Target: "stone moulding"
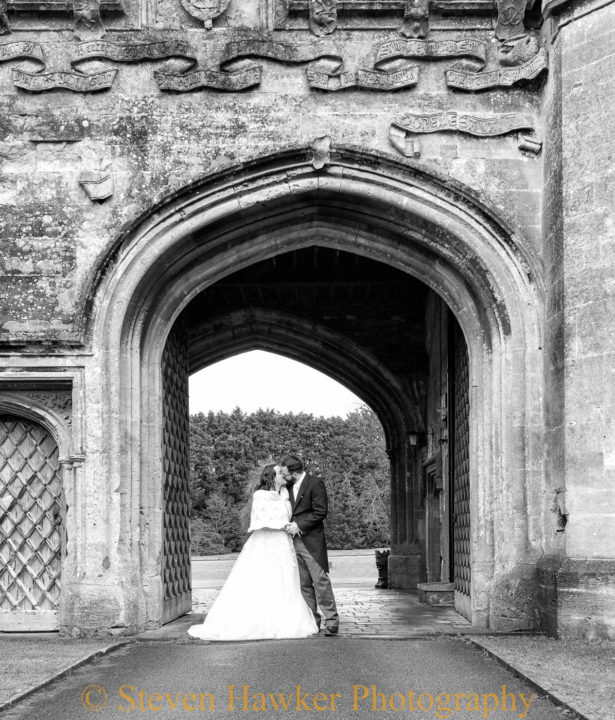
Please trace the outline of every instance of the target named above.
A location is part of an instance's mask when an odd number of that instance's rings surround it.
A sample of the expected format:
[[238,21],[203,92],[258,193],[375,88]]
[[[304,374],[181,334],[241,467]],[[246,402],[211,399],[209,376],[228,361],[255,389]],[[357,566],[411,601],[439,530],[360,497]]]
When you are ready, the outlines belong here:
[[[66,15],[70,16],[74,14],[73,0],[7,0],[8,9],[13,13],[29,13],[62,15]],[[122,14],[124,11],[124,6],[122,0],[100,0],[100,11],[104,14]]]
[[[443,18],[455,16],[467,19],[468,15],[484,16],[495,14],[495,0],[429,0],[420,0],[421,8],[412,8],[413,0],[379,0],[375,2],[368,0],[337,0],[337,25],[342,28],[365,27],[380,27],[384,29],[395,29],[411,36],[423,36],[427,33],[429,14],[425,11],[428,3],[430,15],[436,14]],[[310,11],[312,0],[273,0],[273,29],[290,29],[307,28],[310,20]],[[417,20],[419,26],[416,30],[411,27]]]

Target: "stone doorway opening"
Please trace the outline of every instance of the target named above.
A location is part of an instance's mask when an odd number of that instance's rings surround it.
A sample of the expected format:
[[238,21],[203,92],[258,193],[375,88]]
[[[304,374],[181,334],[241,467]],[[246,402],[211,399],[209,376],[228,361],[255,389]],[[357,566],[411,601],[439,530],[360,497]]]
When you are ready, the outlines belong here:
[[[112,523],[97,550],[131,582],[106,584],[92,575],[89,588],[80,578],[73,582],[69,620],[75,624],[94,584],[102,615],[97,622],[133,627],[155,626],[184,610],[188,600],[181,546],[184,498],[173,478],[182,476],[181,438],[164,428],[181,428],[182,421],[162,418],[171,411],[166,395],[182,396],[177,381],[192,369],[248,348],[261,348],[300,358],[356,391],[376,411],[385,429],[391,457],[393,546],[388,569],[400,589],[415,589],[421,578],[441,576],[448,547],[449,580],[455,553],[469,547],[465,581],[470,594],[456,604],[476,626],[506,630],[533,627],[535,600],[533,568],[543,546],[540,519],[544,512],[542,434],[541,277],[508,225],[474,199],[470,191],[391,158],[341,149],[333,152],[325,169],[314,168],[309,151],[289,151],[206,179],[166,202],[124,234],[96,277],[84,315],[94,318],[89,331],[93,355],[87,361],[85,381],[97,416],[90,421],[89,453],[99,461],[89,469],[91,482],[110,487],[112,500],[105,509]],[[438,502],[448,474],[438,448],[450,444],[454,403],[467,412],[465,431],[457,438],[458,462],[467,466],[464,531],[456,540]],[[449,352],[451,338],[463,337],[467,346],[466,399],[450,395],[449,363],[462,361]],[[429,367],[438,344],[440,373]],[[296,278],[297,289],[288,281],[299,268],[310,276]],[[363,315],[351,307],[360,301]]]
[[187,377],[205,366],[248,349],[270,350],[306,363],[338,380],[375,408],[384,429],[391,470],[391,508],[392,552],[389,576],[390,586],[416,592],[421,582],[430,581],[426,602],[457,605],[460,612],[470,618],[471,578],[468,354],[463,334],[451,311],[436,293],[417,278],[385,264],[336,248],[316,244],[280,253],[228,275],[199,293],[182,311],[169,334],[162,357],[164,525],[163,540],[164,622],[172,619],[189,609],[189,542],[186,513],[188,502]]

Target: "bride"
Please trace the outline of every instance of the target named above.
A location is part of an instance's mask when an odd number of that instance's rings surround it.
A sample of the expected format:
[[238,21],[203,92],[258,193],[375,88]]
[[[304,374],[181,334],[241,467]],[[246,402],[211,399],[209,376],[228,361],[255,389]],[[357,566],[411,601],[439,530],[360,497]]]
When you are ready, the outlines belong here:
[[267,465],[261,472],[260,483],[253,496],[249,532],[251,533],[236,561],[223,587],[202,624],[190,627],[188,633],[195,638],[218,641],[291,638],[302,638],[319,632],[312,612],[304,601],[300,588],[299,573],[292,538],[284,530],[290,521],[291,509],[285,482],[278,465]]

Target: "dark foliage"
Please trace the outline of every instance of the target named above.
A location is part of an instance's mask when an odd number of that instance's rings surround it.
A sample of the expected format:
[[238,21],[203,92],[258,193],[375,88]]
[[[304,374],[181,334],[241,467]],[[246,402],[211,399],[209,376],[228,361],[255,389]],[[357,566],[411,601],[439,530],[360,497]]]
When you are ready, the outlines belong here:
[[389,516],[390,476],[383,431],[375,414],[365,406],[346,417],[317,418],[309,414],[280,413],[273,410],[261,410],[247,415],[237,407],[231,414],[223,412],[193,415],[190,420],[191,447],[192,542],[194,555],[220,554],[239,550],[246,538],[240,517],[250,498],[250,487],[263,464],[277,460],[289,451],[302,455],[310,471],[321,474],[327,485],[330,506],[326,526],[329,548],[340,549],[383,546],[389,544]]

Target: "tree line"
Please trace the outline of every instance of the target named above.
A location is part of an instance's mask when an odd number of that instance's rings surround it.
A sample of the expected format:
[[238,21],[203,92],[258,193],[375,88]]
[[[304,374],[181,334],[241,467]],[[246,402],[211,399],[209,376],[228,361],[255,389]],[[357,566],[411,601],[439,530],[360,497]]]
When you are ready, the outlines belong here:
[[192,551],[194,555],[220,554],[240,550],[246,538],[245,520],[253,487],[263,465],[280,459],[289,452],[300,455],[306,463],[307,469],[322,476],[326,484],[329,500],[329,514],[326,521],[327,542],[331,549],[342,549],[387,546],[390,541],[389,509],[390,501],[390,472],[383,431],[376,415],[365,405],[345,417],[317,417],[303,413],[282,413],[272,410],[261,410],[248,414],[237,408],[230,413],[221,412],[192,415],[190,419],[192,516],[191,521]]

